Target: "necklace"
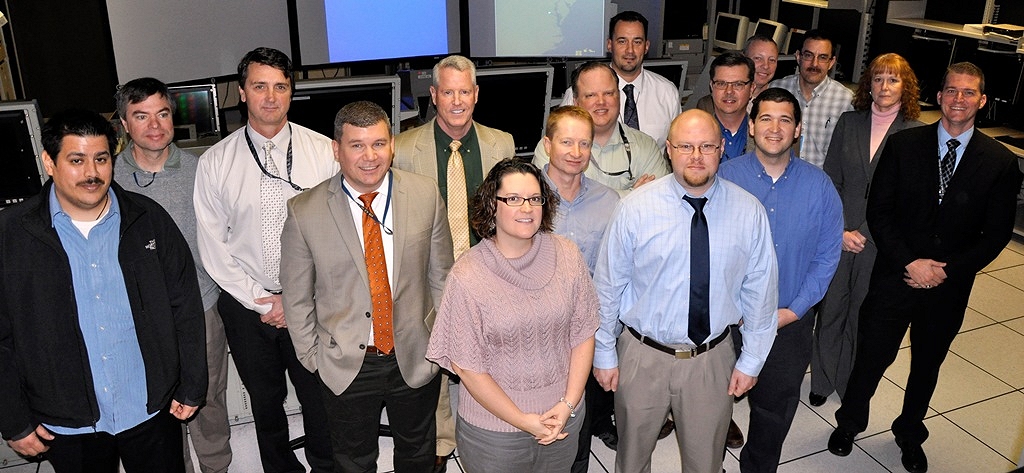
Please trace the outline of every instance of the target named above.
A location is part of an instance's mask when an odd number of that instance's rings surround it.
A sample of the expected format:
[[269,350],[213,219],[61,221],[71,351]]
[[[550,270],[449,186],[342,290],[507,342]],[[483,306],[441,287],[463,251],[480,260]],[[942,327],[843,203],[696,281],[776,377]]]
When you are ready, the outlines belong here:
[[95,220],[99,220],[100,218],[103,214],[106,209],[108,204],[109,204],[109,194],[105,194],[105,199],[100,211]]

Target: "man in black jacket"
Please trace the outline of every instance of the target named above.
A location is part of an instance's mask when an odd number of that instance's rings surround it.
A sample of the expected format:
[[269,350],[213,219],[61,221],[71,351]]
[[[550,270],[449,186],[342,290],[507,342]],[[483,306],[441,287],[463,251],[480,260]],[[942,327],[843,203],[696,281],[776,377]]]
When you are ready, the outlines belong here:
[[43,128],[43,164],[51,178],[37,196],[0,213],[0,380],[0,432],[14,450],[29,457],[45,453],[56,472],[117,471],[120,461],[128,472],[184,472],[179,422],[190,417],[204,400],[207,384],[203,312],[193,260],[186,242],[168,214],[154,201],[111,184],[115,134],[109,123],[93,112],[67,111],[54,116]]

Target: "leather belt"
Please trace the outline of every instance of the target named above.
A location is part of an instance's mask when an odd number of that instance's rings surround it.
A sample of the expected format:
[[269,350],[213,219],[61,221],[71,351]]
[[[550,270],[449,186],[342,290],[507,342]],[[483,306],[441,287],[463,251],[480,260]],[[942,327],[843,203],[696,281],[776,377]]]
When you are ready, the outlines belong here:
[[372,345],[367,345],[365,351],[369,354],[374,354],[378,356],[387,356],[392,354],[392,352],[385,352]]
[[626,326],[627,330],[642,343],[648,346],[673,356],[678,359],[688,359],[693,358],[714,348],[720,343],[729,335],[730,331],[726,329],[719,335],[705,344],[687,349],[672,348],[661,344],[648,337],[642,335],[630,326]]

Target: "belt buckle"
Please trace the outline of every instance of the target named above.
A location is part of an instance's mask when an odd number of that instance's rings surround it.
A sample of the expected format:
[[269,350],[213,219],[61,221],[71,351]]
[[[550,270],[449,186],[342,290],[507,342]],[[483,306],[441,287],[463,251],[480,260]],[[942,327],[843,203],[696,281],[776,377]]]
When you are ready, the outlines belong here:
[[682,349],[677,348],[675,351],[675,359],[690,359],[696,356],[696,348]]

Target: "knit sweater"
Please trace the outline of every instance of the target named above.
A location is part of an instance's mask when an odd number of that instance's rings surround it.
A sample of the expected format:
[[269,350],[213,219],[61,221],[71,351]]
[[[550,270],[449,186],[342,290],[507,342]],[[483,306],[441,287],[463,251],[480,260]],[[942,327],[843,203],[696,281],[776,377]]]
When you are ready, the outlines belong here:
[[[598,299],[585,262],[575,244],[560,236],[542,232],[535,236],[530,250],[522,257],[510,259],[504,257],[490,239],[485,239],[466,253],[455,263],[448,278],[426,355],[428,359],[451,371],[453,362],[463,369],[489,374],[523,413],[542,414],[557,404],[566,393],[571,349],[594,335],[598,326]],[[463,382],[460,386],[458,413],[464,421],[483,429],[501,432],[518,432],[517,428],[490,413],[470,394]]]

